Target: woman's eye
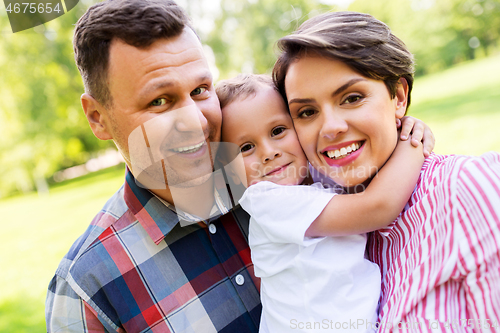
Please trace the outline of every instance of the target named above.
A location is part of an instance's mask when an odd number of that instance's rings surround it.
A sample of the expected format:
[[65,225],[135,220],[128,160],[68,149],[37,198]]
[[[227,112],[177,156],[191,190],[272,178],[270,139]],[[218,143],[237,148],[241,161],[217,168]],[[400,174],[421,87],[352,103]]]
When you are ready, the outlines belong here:
[[298,118],[307,118],[313,116],[315,114],[315,110],[311,109],[306,109],[301,111],[300,111],[298,115]]
[[253,144],[245,144],[241,146],[240,149],[241,152],[245,152],[248,151],[253,148]]
[[281,127],[277,127],[273,129],[271,133],[273,135],[271,136],[276,136],[284,132],[285,131],[285,127],[279,126]]
[[167,103],[166,98],[157,98],[159,99],[155,99],[151,104],[151,106],[161,106],[166,104]]
[[350,95],[344,100],[343,104],[351,104],[356,102],[362,99],[362,96],[360,95]]
[[207,89],[203,87],[199,87],[195,89],[191,92],[191,96],[194,96],[199,95],[205,92],[206,90],[207,92]]

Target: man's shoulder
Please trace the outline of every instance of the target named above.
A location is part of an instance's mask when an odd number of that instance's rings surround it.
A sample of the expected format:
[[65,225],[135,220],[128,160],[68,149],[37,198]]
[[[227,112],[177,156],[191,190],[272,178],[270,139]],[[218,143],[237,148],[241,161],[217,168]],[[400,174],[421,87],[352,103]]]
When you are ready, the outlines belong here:
[[123,185],[106,203],[103,207],[92,220],[85,231],[73,244],[60,263],[58,268],[55,274],[65,279],[71,266],[77,265],[82,255],[92,249],[96,242],[98,242],[99,238],[108,233],[111,228],[115,227],[119,223],[122,229],[124,224],[127,224],[134,222],[135,218],[130,212],[123,196]]

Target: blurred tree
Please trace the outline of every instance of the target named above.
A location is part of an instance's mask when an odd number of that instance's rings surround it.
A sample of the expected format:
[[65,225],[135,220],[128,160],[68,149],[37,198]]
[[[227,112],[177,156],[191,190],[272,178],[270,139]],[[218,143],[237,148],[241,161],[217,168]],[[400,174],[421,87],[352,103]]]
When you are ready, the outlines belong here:
[[305,20],[321,12],[332,10],[333,6],[328,6],[315,0],[297,0],[293,1],[285,0],[221,0],[221,11],[219,16],[215,21],[214,28],[205,41],[213,50],[221,78],[227,78],[232,77],[241,72],[269,73],[276,59],[275,44],[279,38],[294,31]]
[[473,59],[478,55],[486,55],[498,48],[498,41],[500,37],[500,0],[387,0],[382,4],[369,0],[356,0],[349,6],[349,10],[369,13],[389,25],[395,34],[403,40],[414,54],[416,59],[416,75],[421,75],[442,70],[461,61]]
[[45,180],[59,169],[86,162],[90,152],[101,149],[109,144],[96,139],[90,130],[80,106],[79,97],[83,91],[83,85],[74,61],[71,41],[74,24],[82,13],[80,9],[74,9],[58,19],[25,31],[12,34],[7,21],[1,20],[2,37],[0,44],[0,66],[1,70],[0,83],[0,128],[2,135],[0,146],[0,164],[3,170],[0,174],[0,197],[16,191],[26,191],[36,187],[41,190],[45,188]]

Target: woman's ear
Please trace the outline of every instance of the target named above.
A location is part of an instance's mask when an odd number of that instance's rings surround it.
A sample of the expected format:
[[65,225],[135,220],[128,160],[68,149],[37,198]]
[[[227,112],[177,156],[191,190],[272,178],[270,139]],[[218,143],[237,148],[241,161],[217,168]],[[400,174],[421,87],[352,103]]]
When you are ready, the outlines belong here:
[[396,118],[400,119],[406,114],[408,97],[408,90],[409,90],[407,81],[405,78],[401,77],[399,80],[397,87],[396,94],[395,98],[394,98],[396,105],[395,104],[396,110]]
[[96,137],[102,140],[108,140],[113,139],[112,135],[109,132],[106,122],[106,118],[105,113],[107,112],[103,106],[95,99],[88,93],[84,93],[81,97],[81,102],[84,112],[92,131]]

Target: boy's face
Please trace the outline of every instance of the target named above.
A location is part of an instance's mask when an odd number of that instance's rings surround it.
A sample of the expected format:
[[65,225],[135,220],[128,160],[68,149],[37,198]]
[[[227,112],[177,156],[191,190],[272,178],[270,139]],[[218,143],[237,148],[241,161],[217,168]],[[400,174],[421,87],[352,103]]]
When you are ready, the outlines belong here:
[[308,167],[307,160],[298,141],[292,122],[285,105],[279,94],[270,87],[262,87],[255,95],[242,100],[235,101],[223,108],[222,135],[222,141],[234,143],[240,147],[244,162],[247,180],[249,186],[261,181],[268,181],[283,185],[300,185],[308,173]]

